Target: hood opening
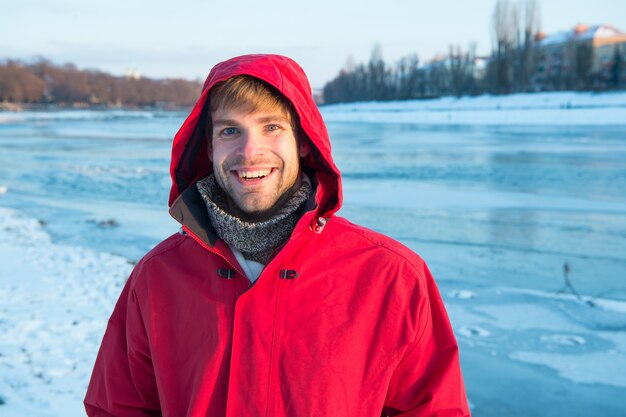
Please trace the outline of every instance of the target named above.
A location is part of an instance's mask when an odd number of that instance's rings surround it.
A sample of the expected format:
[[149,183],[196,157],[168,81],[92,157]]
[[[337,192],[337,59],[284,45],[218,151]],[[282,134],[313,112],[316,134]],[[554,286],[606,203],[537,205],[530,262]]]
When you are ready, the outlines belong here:
[[328,217],[340,208],[342,199],[340,173],[332,160],[330,140],[324,122],[312,97],[312,92],[304,71],[292,60],[286,57],[277,55],[245,55],[217,64],[211,71],[204,85],[203,92],[191,112],[174,138],[170,171],[172,182],[169,203],[170,208],[183,191],[212,172],[212,164],[208,157],[208,140],[206,131],[207,115],[205,111],[209,91],[218,83],[236,75],[246,75],[258,78],[274,87],[290,101],[299,119],[301,129],[312,150],[307,156],[301,159],[302,167],[310,176],[315,176],[318,184],[316,198],[318,215]]

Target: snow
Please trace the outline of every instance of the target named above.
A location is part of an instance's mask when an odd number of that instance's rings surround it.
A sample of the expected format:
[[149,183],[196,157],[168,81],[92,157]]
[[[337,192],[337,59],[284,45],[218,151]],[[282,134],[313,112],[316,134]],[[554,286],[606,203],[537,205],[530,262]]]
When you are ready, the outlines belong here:
[[593,25],[588,27],[583,31],[577,34],[575,30],[566,30],[554,33],[549,35],[540,42],[542,46],[546,46],[565,43],[572,40],[577,41],[581,41],[602,38],[613,38],[624,34],[622,33],[612,26],[604,25]]
[[562,125],[626,125],[626,92],[620,92],[599,94],[589,93],[564,92],[558,93],[517,94],[506,96],[485,95],[476,97],[447,97],[430,100],[349,103],[323,106],[321,110],[325,120],[331,122],[397,123],[427,125],[526,125],[530,126],[545,125],[557,126]]
[[131,268],[127,260],[121,257],[97,252],[84,248],[54,244],[38,220],[26,217],[14,210],[0,207],[0,251],[2,258],[0,265],[0,378],[0,394],[7,406],[0,406],[3,417],[43,416],[83,416],[82,401],[94,359],[112,306]]
[[595,35],[596,38],[612,38],[618,36],[622,36],[626,35],[615,28],[610,26],[603,25],[603,26],[598,27],[596,32]]
[[464,299],[464,300],[476,298],[477,294],[473,291],[465,290],[455,290],[448,293],[448,297],[453,298]]
[[[549,35],[540,41],[542,46],[545,46],[564,43],[570,40],[573,36],[573,30],[563,30],[565,31],[560,31]],[[585,34],[589,32],[591,31],[586,31]]]

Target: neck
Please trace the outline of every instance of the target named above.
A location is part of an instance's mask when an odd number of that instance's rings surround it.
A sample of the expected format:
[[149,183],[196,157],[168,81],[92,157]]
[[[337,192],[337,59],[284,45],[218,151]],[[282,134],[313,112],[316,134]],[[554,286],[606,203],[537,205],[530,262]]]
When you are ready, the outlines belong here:
[[267,263],[275,249],[285,243],[289,238],[302,214],[302,208],[313,192],[310,180],[305,176],[298,182],[299,187],[294,187],[286,194],[284,202],[278,206],[278,210],[273,210],[269,217],[261,220],[256,215],[251,222],[245,217],[240,217],[231,211],[231,203],[227,199],[225,192],[220,188],[212,174],[197,182],[197,188],[205,202],[211,223],[219,238],[240,251],[246,259],[257,261],[263,264]]

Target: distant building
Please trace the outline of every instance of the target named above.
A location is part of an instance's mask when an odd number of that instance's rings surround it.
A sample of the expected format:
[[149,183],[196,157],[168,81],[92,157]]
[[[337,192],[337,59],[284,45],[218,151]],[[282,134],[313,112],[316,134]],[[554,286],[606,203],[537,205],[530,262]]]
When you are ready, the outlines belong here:
[[588,26],[580,23],[572,29],[552,34],[538,33],[535,38],[536,66],[531,82],[532,88],[539,91],[613,86],[618,88],[626,83],[626,33],[608,25],[602,25]]
[[141,77],[141,76],[137,68],[131,70],[131,69],[127,67],[125,73],[126,80],[127,79],[139,80]]

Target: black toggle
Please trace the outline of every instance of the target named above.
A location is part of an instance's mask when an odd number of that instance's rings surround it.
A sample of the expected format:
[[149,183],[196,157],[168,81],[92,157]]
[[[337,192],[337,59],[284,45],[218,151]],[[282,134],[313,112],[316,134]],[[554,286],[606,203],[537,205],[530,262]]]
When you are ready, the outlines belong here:
[[299,275],[296,270],[294,270],[284,269],[280,271],[280,278],[283,279],[293,279],[298,278]]
[[220,268],[216,271],[220,277],[228,279],[231,279],[235,277],[235,271],[234,269]]

